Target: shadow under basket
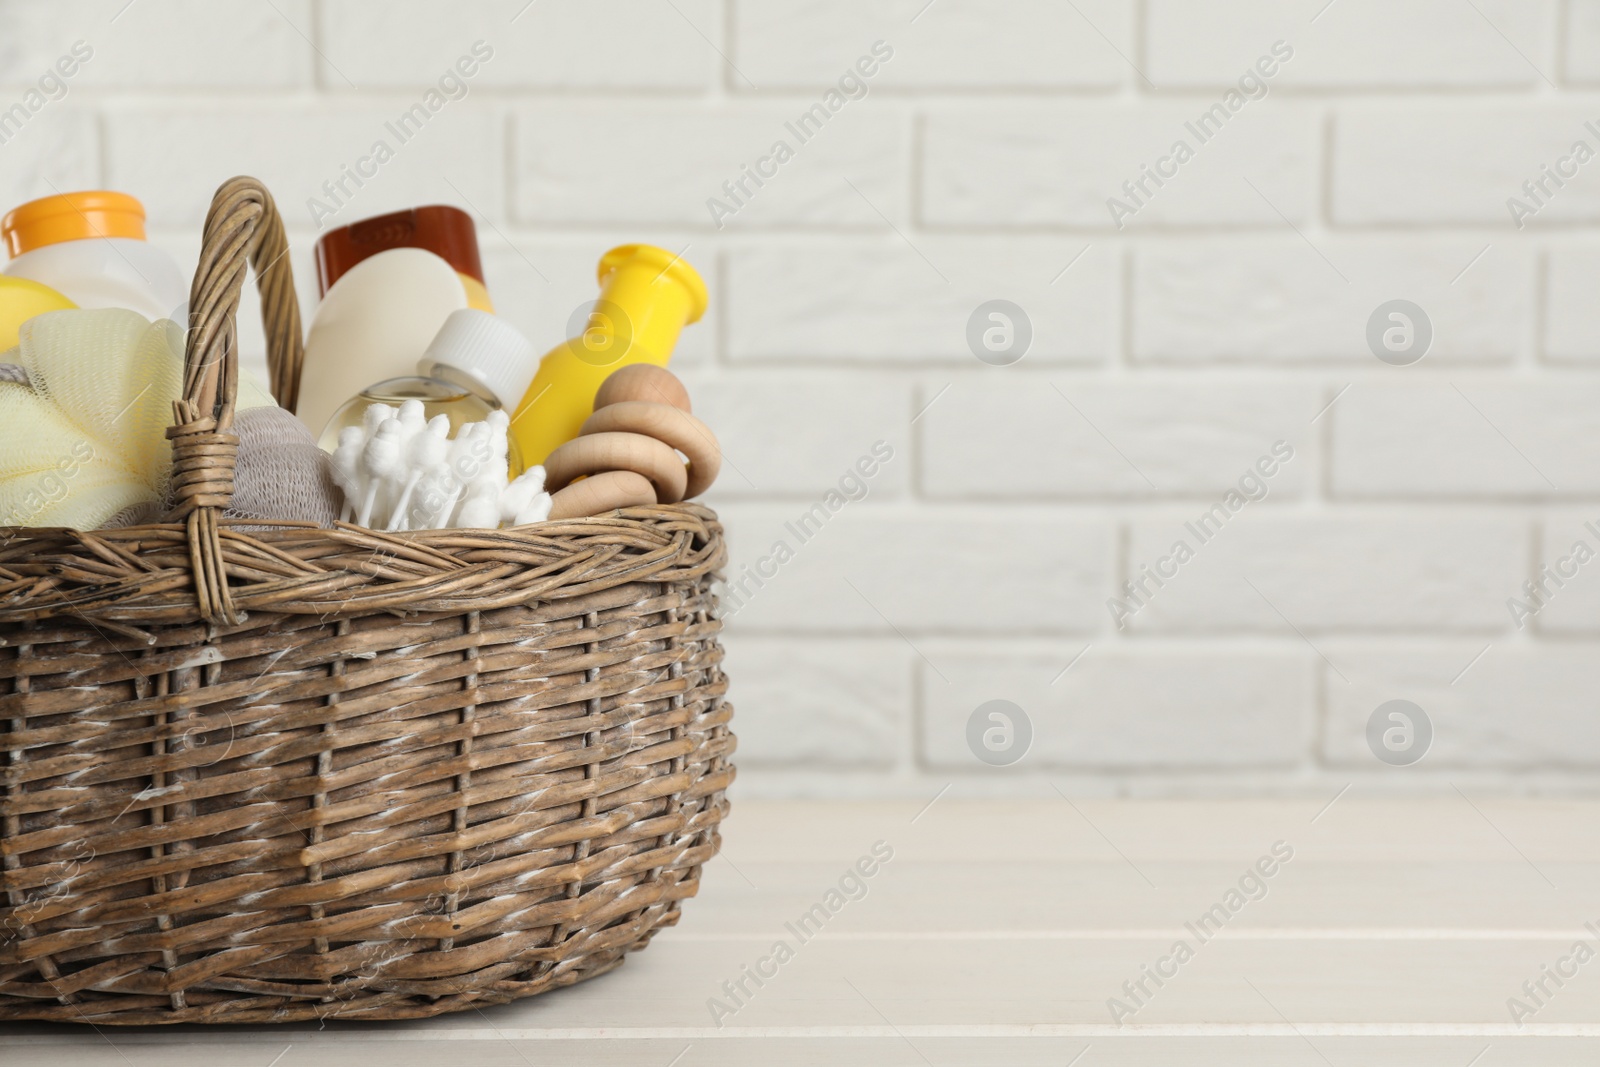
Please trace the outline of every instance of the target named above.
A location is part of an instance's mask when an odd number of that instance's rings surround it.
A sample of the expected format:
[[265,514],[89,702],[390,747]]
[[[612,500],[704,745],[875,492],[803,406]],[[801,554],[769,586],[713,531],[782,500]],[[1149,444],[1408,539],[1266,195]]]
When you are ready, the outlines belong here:
[[240,528],[222,517],[232,491],[235,318],[247,262],[257,270],[275,395],[292,409],[303,351],[281,220],[257,181],[228,181],[213,202],[192,295],[184,392],[173,427],[175,512],[168,523],[107,531],[0,528],[0,1019],[129,1024],[412,1019],[515,1000],[606,973],[677,917],[719,844],[734,746],[711,584],[726,555],[712,511],[694,504],[623,509],[608,516],[515,528],[384,534],[349,525]]

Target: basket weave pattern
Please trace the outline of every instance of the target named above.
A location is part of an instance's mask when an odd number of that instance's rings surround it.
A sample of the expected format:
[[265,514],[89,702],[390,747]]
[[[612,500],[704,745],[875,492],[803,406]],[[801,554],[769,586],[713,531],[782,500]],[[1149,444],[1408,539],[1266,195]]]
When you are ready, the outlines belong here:
[[677,916],[719,843],[734,745],[710,584],[725,552],[715,514],[695,504],[627,509],[612,516],[514,529],[381,534],[350,525],[239,530],[220,517],[232,492],[235,315],[247,263],[256,267],[276,396],[291,406],[299,383],[300,330],[280,220],[260,184],[237,178],[218,190],[193,291],[184,398],[174,406],[174,522],[119,530],[0,529],[0,1018],[121,1024],[411,1018],[509,1001],[605,973]]

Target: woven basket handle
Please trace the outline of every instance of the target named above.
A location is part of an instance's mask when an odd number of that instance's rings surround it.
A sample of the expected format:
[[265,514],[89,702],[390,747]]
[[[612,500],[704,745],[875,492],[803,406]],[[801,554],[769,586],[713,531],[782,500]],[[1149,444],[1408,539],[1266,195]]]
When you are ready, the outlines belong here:
[[208,622],[240,622],[229,593],[217,521],[232,499],[237,437],[231,432],[238,383],[237,312],[247,265],[255,270],[262,308],[273,393],[281,405],[294,411],[304,353],[299,312],[282,220],[268,191],[254,178],[235,177],[218,188],[206,219],[201,252],[190,294],[190,327],[186,336],[183,396],[174,402],[174,425],[166,431],[174,449],[171,485],[174,508],[169,519],[185,521],[199,607]]

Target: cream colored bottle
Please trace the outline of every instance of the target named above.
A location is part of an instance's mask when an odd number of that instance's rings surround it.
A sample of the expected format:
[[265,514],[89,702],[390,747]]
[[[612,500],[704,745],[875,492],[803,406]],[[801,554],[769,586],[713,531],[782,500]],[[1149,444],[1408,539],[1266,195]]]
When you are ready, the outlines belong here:
[[351,267],[329,290],[313,317],[307,340],[297,414],[318,438],[341,406],[373,384],[415,374],[426,349],[453,312],[467,308],[467,296],[457,272],[438,254],[415,248],[395,248],[375,255]]

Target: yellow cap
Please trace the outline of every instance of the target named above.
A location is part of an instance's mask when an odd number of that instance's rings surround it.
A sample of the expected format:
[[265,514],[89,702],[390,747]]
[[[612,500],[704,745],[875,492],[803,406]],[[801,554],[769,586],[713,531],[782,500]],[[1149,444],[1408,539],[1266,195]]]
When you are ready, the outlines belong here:
[[653,246],[638,244],[615,247],[601,258],[598,270],[601,292],[582,333],[546,354],[512,419],[511,430],[525,463],[540,464],[559,445],[577,436],[585,419],[593,412],[594,399],[601,384],[613,371],[632,363],[667,365],[683,326],[699,320],[707,310],[708,296],[704,280],[682,257]]
[[[673,349],[683,325],[699,321],[708,306],[708,292],[702,277],[683,258],[658,247],[642,244],[614,247],[599,260],[597,273],[601,291],[596,307],[597,320],[590,325],[604,333],[617,332],[623,348],[641,346],[664,363]],[[622,320],[618,323],[605,323],[606,312]]]
[[14,209],[0,221],[0,236],[12,258],[41,247],[62,242],[98,237],[119,237],[145,240],[145,211],[139,200],[126,194],[101,190],[78,192],[47,197],[26,203]]

